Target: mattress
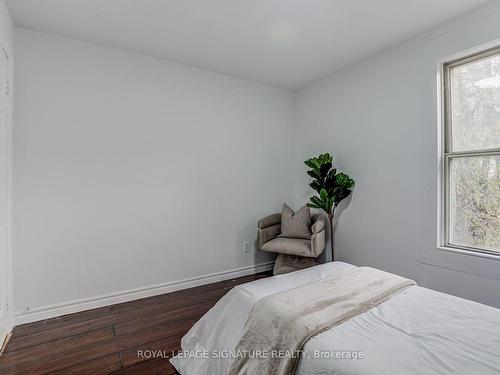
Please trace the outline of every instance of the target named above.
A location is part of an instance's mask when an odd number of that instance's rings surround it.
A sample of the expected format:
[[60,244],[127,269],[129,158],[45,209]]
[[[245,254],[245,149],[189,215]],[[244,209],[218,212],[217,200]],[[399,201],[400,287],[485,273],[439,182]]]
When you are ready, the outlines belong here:
[[[477,303],[417,286],[412,286],[383,303],[310,339],[305,345],[296,373],[302,375],[336,374],[341,375],[395,374],[456,374],[477,375],[500,374],[500,310]],[[183,338],[181,344],[183,351],[171,361],[181,375],[224,375],[228,372],[235,355],[234,349],[243,333],[245,323],[254,303],[261,298],[288,289],[330,277],[341,269],[355,266],[340,262],[333,262],[304,270],[255,281],[234,288],[197,322]]]

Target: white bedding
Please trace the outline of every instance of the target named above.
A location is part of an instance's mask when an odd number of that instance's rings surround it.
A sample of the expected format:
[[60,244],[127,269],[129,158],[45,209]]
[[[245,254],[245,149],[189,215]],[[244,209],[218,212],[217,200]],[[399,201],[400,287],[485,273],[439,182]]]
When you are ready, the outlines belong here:
[[[500,374],[500,310],[420,287],[413,286],[378,306],[312,338],[303,348],[307,355],[300,360],[297,370],[298,375],[337,374],[341,375],[382,374],[455,374],[476,375]],[[220,300],[182,339],[182,349],[195,358],[174,357],[171,362],[182,375],[226,375],[231,365],[230,351],[236,347],[253,304],[259,299],[268,295],[329,277],[340,269],[354,266],[340,262],[334,262],[292,273],[259,280],[236,287]],[[314,353],[322,352],[327,356],[329,351],[335,351],[337,356],[342,352],[363,352],[363,359],[349,359],[316,358]]]

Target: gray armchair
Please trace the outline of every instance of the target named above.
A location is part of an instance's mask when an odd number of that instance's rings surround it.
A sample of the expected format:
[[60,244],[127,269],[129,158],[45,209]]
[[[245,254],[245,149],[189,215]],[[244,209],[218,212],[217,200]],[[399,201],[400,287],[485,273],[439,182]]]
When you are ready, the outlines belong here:
[[277,213],[268,216],[258,221],[258,245],[260,250],[279,254],[274,267],[274,275],[282,274],[313,266],[318,263],[314,260],[325,250],[325,222],[321,215],[312,215],[311,238],[307,239],[280,237],[281,231],[281,214]]

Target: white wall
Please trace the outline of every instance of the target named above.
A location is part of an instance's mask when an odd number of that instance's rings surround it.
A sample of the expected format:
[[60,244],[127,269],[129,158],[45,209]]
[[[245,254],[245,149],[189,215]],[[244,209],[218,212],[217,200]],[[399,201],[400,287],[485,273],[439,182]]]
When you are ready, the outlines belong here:
[[494,2],[451,22],[340,71],[297,92],[295,96],[285,90],[117,50],[17,28],[16,33],[16,89],[14,149],[14,308],[19,314],[29,307],[32,311],[96,297],[257,264],[269,259],[257,253],[244,254],[241,243],[254,240],[256,218],[280,208],[283,201],[294,198],[297,206],[306,202],[309,194],[303,159],[319,152],[333,152],[339,166],[355,178],[357,185],[352,201],[339,219],[335,245],[340,260],[369,265],[413,277],[422,285],[500,307],[500,262],[436,251],[437,148],[436,111],[436,59],[500,37],[500,3]]
[[[422,285],[500,307],[500,261],[447,253],[437,250],[437,115],[436,82],[437,60],[457,52],[500,38],[500,2],[496,1],[424,34],[382,52],[336,73],[299,91],[296,98],[295,158],[297,166],[308,156],[321,152],[333,152],[339,167],[349,173],[358,184],[349,206],[339,217],[335,242],[339,259],[361,265],[370,265],[414,278]],[[297,203],[306,201],[308,196],[305,168],[297,167],[298,185]]]
[[13,41],[13,22],[8,9],[4,1],[5,0],[0,0],[0,42],[5,48],[9,48],[10,51],[12,51]]
[[245,255],[242,250],[242,242],[256,240],[256,219],[280,208],[283,201],[291,197],[291,93],[271,86],[217,74],[126,52],[32,31],[16,28],[16,127],[14,137],[14,279],[15,311],[22,312],[29,306],[33,311],[50,305],[169,282],[261,263],[269,259],[253,252]]
[[[12,94],[8,97],[7,110],[7,114],[2,131],[2,143],[0,146],[1,158],[0,173],[2,173],[2,187],[4,200],[0,201],[0,226],[2,230],[0,234],[0,240],[2,244],[0,255],[0,302],[3,306],[0,306],[0,346],[5,336],[12,329],[12,304],[8,301],[12,301],[12,290],[11,285],[12,281],[11,248],[11,171],[12,167],[11,162],[12,114]],[[6,51],[9,57],[8,66],[8,75],[7,79],[12,85],[13,79],[13,62],[14,58],[13,49],[13,23],[6,5],[3,0],[0,0],[0,44]]]

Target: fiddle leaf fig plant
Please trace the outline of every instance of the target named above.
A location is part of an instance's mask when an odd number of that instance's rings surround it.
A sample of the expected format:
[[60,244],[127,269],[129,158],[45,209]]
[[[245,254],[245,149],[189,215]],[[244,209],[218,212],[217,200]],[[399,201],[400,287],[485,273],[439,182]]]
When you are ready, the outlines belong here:
[[339,203],[350,195],[355,183],[348,175],[342,172],[337,173],[337,169],[333,167],[333,158],[328,152],[309,159],[304,162],[310,169],[306,173],[314,179],[310,184],[311,188],[319,194],[311,197],[308,205],[309,207],[323,210],[328,216],[330,224],[330,237],[332,257],[332,262],[334,259],[333,236],[333,226],[334,212]]

